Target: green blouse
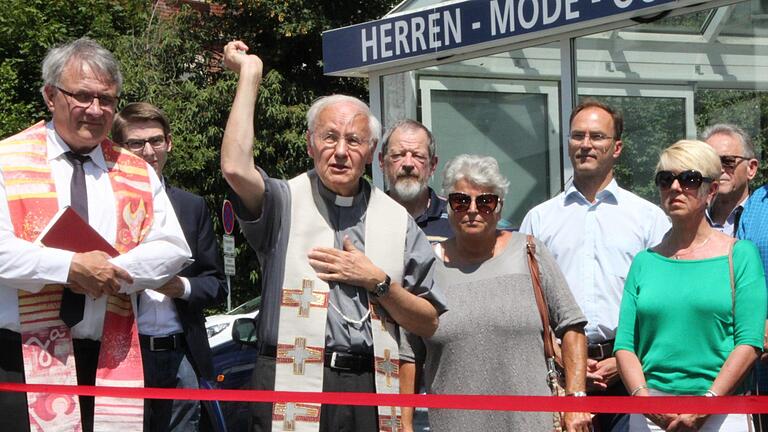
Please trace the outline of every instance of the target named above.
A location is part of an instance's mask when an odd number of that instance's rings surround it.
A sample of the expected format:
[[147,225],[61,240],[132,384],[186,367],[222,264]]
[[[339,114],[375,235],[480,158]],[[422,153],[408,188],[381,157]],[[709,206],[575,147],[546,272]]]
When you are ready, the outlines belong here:
[[711,385],[725,361],[736,345],[748,345],[762,349],[768,299],[763,266],[757,249],[752,242],[741,240],[735,244],[733,253],[735,284],[735,305],[732,297],[728,257],[724,256],[698,260],[678,260],[665,257],[650,250],[641,251],[634,259],[625,284],[614,351],[625,350],[635,353],[641,362],[648,387],[673,394],[688,395],[702,395]]

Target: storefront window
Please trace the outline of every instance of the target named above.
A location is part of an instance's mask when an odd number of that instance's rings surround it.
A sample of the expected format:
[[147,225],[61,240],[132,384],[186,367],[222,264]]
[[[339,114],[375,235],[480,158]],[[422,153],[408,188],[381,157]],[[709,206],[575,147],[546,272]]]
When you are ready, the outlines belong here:
[[[431,184],[439,192],[443,164],[461,152],[494,156],[513,185],[506,199],[503,215],[508,226],[518,226],[527,210],[560,192],[570,179],[572,170],[563,139],[568,133],[567,117],[572,106],[570,92],[573,87],[577,101],[593,96],[619,108],[625,116],[624,149],[615,172],[620,185],[652,201],[658,201],[652,175],[661,150],[679,139],[694,138],[708,125],[725,122],[734,123],[750,133],[762,155],[768,124],[768,9],[758,0],[753,0],[707,9],[691,4],[691,13],[681,14],[681,9],[633,18],[637,24],[575,38],[571,54],[566,33],[561,40],[383,76],[380,85],[382,117],[386,126],[403,117],[419,119],[432,129],[437,139],[440,164]],[[759,173],[752,186],[766,183],[768,166]],[[575,69],[567,68],[570,53],[575,60]],[[415,7],[419,0],[407,3]]]
[[[680,139],[696,137],[706,126],[720,122],[735,123],[751,133],[760,145],[765,139],[763,132],[768,125],[767,61],[768,42],[756,36],[765,34],[768,24],[759,0],[683,15],[664,18],[658,21],[578,38],[576,44],[578,93],[580,97],[597,97],[620,108],[625,116],[624,150],[616,171],[618,184],[652,200],[657,200],[652,176],[660,150]],[[758,178],[754,184],[764,183],[763,178]]]
[[[502,172],[514,182],[506,197],[502,215],[506,221],[518,226],[528,209],[549,196],[548,182],[551,172],[548,162],[548,151],[542,144],[548,141],[549,126],[548,105],[553,100],[545,93],[501,92],[445,90],[434,91],[430,101],[431,105],[432,128],[437,132],[437,137],[443,162],[461,153],[472,153],[494,157],[498,161]],[[436,173],[436,180],[442,178],[442,164]]]

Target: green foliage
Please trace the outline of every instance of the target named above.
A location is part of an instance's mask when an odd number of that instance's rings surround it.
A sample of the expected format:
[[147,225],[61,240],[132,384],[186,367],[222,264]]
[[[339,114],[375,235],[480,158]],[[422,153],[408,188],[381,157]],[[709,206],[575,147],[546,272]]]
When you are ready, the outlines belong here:
[[708,126],[718,123],[731,123],[740,126],[752,137],[756,152],[761,161],[757,176],[753,179],[751,185],[753,190],[768,181],[768,166],[765,162],[765,153],[768,136],[768,93],[750,90],[700,89],[695,94],[695,119],[698,132],[702,131]]
[[220,46],[232,39],[242,39],[249,47],[251,52],[260,56],[265,64],[265,71],[278,70],[283,78],[283,103],[286,107],[309,103],[319,96],[331,93],[344,93],[367,98],[366,82],[361,80],[327,77],[322,74],[322,44],[321,35],[323,31],[379,18],[387,12],[395,2],[388,0],[374,0],[363,2],[356,0],[226,0],[221,2],[225,7],[223,16],[213,17],[207,22],[208,41],[217,41]]
[[284,100],[283,88],[288,84],[279,71],[273,69],[263,79],[258,103],[261,108],[258,112],[256,121],[258,129],[257,137],[254,147],[255,158],[261,167],[265,168],[271,176],[279,178],[289,178],[310,168],[312,164],[306,153],[306,143],[304,132],[306,128],[305,115],[309,105],[305,103],[300,103],[288,106]]
[[[164,173],[170,182],[205,197],[214,216],[214,225],[218,234],[223,233],[218,215],[228,189],[219,170],[219,148],[236,85],[236,76],[221,69],[219,52],[228,40],[241,39],[263,59],[266,67],[258,102],[254,154],[257,164],[273,177],[289,177],[308,168],[312,164],[306,153],[304,116],[311,101],[321,95],[340,92],[367,98],[367,84],[364,80],[327,77],[322,74],[322,31],[378,18],[389,10],[395,2],[378,0],[361,3],[357,0],[268,0],[221,1],[225,8],[222,16],[202,15],[183,6],[181,14],[160,20],[154,1],[138,0],[5,0],[0,18],[0,137],[12,135],[48,115],[41,96],[40,64],[47,50],[53,45],[83,36],[92,37],[114,52],[122,67],[124,83],[120,107],[130,102],[147,101],[163,109],[171,120],[174,146]],[[233,279],[233,305],[259,294],[258,260],[252,250],[238,237],[237,275]]]
[[[686,138],[685,111],[685,100],[678,98],[601,97],[601,99],[616,107],[623,113],[625,121],[625,130],[623,138],[624,149],[615,170],[617,181],[621,186],[628,189],[653,202],[658,202],[658,194],[653,181],[653,173],[661,151],[676,141]],[[699,88],[694,93],[694,116],[697,133],[701,133],[706,127],[718,123],[731,123],[742,127],[753,139],[758,157],[764,160],[768,134],[768,93],[752,90],[714,89]],[[751,185],[753,190],[768,181],[768,164],[762,163]]]
[[214,54],[206,49],[203,41],[189,31],[202,23],[202,18],[188,9],[179,14],[162,22],[145,16],[145,27],[139,32],[117,38],[114,50],[116,56],[120,59],[125,81],[121,102],[121,106],[129,102],[144,101],[152,103],[165,111],[171,122],[174,146],[165,174],[173,182],[195,193],[208,197],[211,204],[219,203],[223,193],[223,182],[218,172],[218,151],[234,87],[233,79],[222,79],[208,67],[214,62]]
[[101,41],[105,46],[110,47],[109,41],[130,29],[136,12],[144,2],[121,0],[110,1],[100,0],[84,0],[73,2],[62,0],[5,0],[0,15],[0,101],[0,137],[6,137],[32,124],[45,116],[46,110],[39,90],[42,84],[40,65],[49,47],[77,37],[88,36]]
[[623,114],[624,122],[623,145],[622,154],[615,168],[616,179],[619,185],[653,202],[658,203],[658,194],[654,182],[654,173],[660,152],[672,143],[685,137],[685,108],[683,99],[627,97],[600,97],[603,101],[615,107]]

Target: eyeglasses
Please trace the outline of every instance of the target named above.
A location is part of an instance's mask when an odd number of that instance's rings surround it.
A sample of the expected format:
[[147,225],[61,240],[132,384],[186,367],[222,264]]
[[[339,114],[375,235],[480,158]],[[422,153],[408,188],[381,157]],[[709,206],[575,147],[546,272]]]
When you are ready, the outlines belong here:
[[144,150],[147,143],[155,150],[161,150],[165,146],[166,142],[166,137],[163,135],[159,135],[144,139],[137,139],[127,140],[122,144],[127,148],[132,151],[137,152]]
[[614,138],[613,136],[609,136],[605,134],[597,132],[595,133],[588,133],[579,131],[575,131],[570,133],[570,140],[574,142],[579,143],[583,142],[585,139],[589,138],[590,141],[594,143],[603,142]]
[[361,145],[370,143],[370,140],[366,139],[355,134],[348,134],[342,137],[338,133],[331,131],[326,131],[318,134],[325,147],[336,147],[339,141],[343,140],[346,142],[347,146],[355,148]]
[[[499,196],[495,194],[481,194],[474,198],[475,205],[478,212],[482,214],[490,214],[497,210],[499,202],[501,201]],[[459,213],[467,212],[470,208],[474,197],[464,193],[457,192],[448,194],[448,202],[452,210]]]
[[736,168],[743,160],[747,160],[748,158],[742,156],[736,155],[721,155],[720,158],[721,164],[723,169],[727,169],[732,170]]
[[90,107],[95,99],[99,99],[99,106],[103,109],[114,109],[120,97],[108,95],[88,93],[84,92],[73,93],[63,89],[61,87],[55,86],[61,93],[69,97],[74,101],[74,105],[82,108],[86,108]]
[[704,177],[699,171],[693,170],[689,170],[676,174],[675,174],[670,171],[659,171],[655,177],[655,184],[662,190],[669,190],[676,179],[681,187],[686,190],[695,190],[699,188],[703,182],[711,183],[713,179],[709,177]]

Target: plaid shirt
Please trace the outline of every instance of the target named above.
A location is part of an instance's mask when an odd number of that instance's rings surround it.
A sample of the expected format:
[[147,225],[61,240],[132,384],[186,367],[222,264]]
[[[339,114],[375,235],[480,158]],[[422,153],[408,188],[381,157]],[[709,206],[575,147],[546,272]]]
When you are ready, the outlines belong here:
[[768,186],[763,186],[755,191],[745,203],[739,221],[737,232],[737,238],[750,240],[756,245],[760,253],[764,267],[768,264]]

